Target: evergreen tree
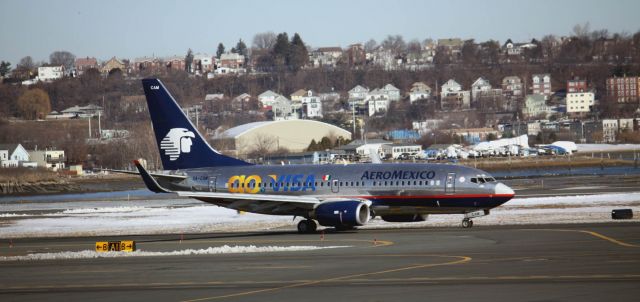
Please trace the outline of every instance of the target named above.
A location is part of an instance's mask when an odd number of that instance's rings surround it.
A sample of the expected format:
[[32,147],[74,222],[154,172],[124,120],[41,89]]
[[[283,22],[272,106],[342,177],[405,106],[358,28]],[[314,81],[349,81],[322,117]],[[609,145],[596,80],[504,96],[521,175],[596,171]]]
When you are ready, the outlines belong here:
[[6,75],[11,71],[11,63],[9,62],[1,61],[0,64],[0,76],[4,77]]
[[194,58],[194,56],[192,51],[189,47],[187,54],[185,58],[185,71],[189,73],[193,72],[192,71],[192,65]]
[[308,52],[306,47],[304,43],[298,33],[295,33],[291,40],[290,48],[289,53],[288,60],[288,64],[291,70],[296,71],[300,70],[303,67],[308,63]]
[[276,42],[272,50],[273,57],[274,61],[277,66],[286,66],[288,63],[287,58],[288,60],[290,44],[287,33],[279,33],[276,38]]
[[225,48],[223,44],[224,43],[219,43],[218,45],[216,54],[217,58],[220,58],[221,55],[225,53]]
[[315,140],[316,139],[312,139],[312,140],[307,149],[307,151],[317,151],[317,144]]
[[234,49],[237,54],[242,55],[246,57],[247,55],[247,47],[245,43],[244,43],[241,38],[237,43]]

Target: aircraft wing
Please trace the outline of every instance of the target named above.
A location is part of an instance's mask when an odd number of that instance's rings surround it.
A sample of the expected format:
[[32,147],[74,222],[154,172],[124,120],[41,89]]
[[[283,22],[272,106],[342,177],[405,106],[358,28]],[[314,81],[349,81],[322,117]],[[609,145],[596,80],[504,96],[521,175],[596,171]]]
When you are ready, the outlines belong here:
[[298,210],[311,210],[321,201],[317,198],[309,196],[291,196],[260,194],[227,193],[215,192],[189,191],[172,191],[162,187],[152,175],[148,173],[137,160],[134,162],[145,184],[149,190],[158,193],[174,193],[186,197],[194,198],[222,206],[229,208],[260,213],[276,214],[281,213],[285,214]]
[[211,203],[233,209],[268,214],[286,214],[296,210],[313,210],[321,201],[315,197],[299,196],[287,196],[279,195],[257,194],[227,193],[210,192],[174,191],[180,196],[194,198]]

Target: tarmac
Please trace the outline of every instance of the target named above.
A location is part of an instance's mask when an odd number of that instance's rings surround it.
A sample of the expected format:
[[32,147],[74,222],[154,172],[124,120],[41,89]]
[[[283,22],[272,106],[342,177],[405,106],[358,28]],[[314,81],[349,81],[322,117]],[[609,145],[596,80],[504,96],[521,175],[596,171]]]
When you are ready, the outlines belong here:
[[229,233],[109,237],[25,239],[1,243],[0,256],[9,256],[48,252],[92,250],[96,241],[134,239],[140,251],[170,251],[224,246],[346,246],[341,248],[306,251],[232,254],[19,261],[0,261],[0,300],[5,301],[340,301],[603,301],[636,301],[640,293],[640,223],[609,223],[532,226],[475,226],[471,229],[449,228],[375,230],[357,230],[348,232],[302,235],[289,231],[275,231],[255,233]]
[[[13,261],[0,261],[0,301],[295,301],[403,301],[636,301],[640,292],[640,225],[637,221],[587,224],[487,226],[479,219],[472,229],[453,227],[390,229],[373,229],[300,235],[291,228],[253,233],[171,234],[142,236],[0,239],[0,258],[40,253],[93,250],[97,241],[135,240],[139,251],[165,252],[226,246],[344,246],[340,248],[306,251],[205,255],[195,255]],[[640,176],[574,176],[516,179],[503,180],[515,189],[518,197],[578,195],[605,193],[637,192],[640,187]]]

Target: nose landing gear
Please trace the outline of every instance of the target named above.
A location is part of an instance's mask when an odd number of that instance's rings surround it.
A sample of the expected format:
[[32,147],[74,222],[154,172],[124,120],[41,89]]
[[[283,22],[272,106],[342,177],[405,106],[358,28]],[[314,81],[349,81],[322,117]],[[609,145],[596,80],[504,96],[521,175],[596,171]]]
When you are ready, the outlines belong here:
[[465,218],[463,219],[461,224],[463,228],[469,228],[473,227],[473,222],[472,220],[468,218]]

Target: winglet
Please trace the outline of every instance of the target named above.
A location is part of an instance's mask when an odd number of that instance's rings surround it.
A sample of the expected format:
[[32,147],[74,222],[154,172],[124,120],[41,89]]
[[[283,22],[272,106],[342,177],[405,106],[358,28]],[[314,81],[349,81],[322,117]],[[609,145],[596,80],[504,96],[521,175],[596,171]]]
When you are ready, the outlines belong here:
[[141,164],[138,160],[134,160],[133,162],[134,164],[138,170],[145,184],[150,191],[157,193],[170,193],[172,192],[168,190],[159,185],[155,178],[152,177],[148,172]]

